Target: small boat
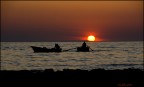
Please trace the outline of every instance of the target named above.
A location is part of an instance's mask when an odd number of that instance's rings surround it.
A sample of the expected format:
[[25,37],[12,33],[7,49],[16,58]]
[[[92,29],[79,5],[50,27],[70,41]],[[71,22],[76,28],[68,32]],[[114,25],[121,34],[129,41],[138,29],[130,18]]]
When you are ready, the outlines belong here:
[[49,49],[45,47],[41,47],[31,46],[34,52],[61,52],[62,51],[61,47],[60,49],[53,48]]
[[89,52],[89,48],[91,47],[77,47],[77,52]]

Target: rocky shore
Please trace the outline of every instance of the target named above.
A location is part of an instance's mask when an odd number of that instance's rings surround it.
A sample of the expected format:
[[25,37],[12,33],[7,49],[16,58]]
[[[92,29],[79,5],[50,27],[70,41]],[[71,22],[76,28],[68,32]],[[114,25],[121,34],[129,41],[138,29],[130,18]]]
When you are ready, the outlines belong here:
[[90,87],[94,85],[94,86],[103,87],[139,87],[144,87],[144,72],[143,70],[135,69],[116,70],[112,70],[96,69],[90,71],[84,70],[78,70],[80,69],[75,70],[69,69],[65,69],[62,71],[55,71],[52,69],[48,69],[44,70],[29,70],[13,71],[1,70],[0,75],[1,82],[12,82],[13,84],[19,82],[24,83],[22,82],[27,83],[40,84],[53,85],[53,86],[58,84],[63,85],[69,84],[69,85],[74,87],[76,84],[87,85]]

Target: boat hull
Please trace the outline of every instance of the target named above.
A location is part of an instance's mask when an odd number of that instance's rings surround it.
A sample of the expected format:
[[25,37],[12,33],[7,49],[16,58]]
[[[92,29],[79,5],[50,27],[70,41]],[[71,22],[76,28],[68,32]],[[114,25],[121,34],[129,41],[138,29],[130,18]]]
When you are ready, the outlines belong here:
[[77,47],[77,52],[89,52],[89,47]]
[[62,51],[61,47],[60,49],[57,49],[53,48],[49,49],[45,47],[39,47],[31,46],[34,52],[61,52]]

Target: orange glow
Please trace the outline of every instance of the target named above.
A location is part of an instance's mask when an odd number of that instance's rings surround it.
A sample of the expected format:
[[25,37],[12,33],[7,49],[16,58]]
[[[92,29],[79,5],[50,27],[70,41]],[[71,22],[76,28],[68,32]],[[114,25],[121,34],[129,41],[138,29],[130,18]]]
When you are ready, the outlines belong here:
[[106,40],[99,38],[95,38],[97,39],[95,40],[101,42],[99,41],[104,41]]
[[[99,42],[104,41],[106,40],[101,38],[98,36],[102,36],[101,35],[95,32],[87,32],[89,31],[85,32],[85,34],[82,38],[81,36],[81,40],[86,41],[96,41]],[[91,38],[95,40],[89,40],[91,37],[89,38],[87,37],[91,36],[93,37]]]
[[93,35],[89,35],[91,36],[88,36],[87,40],[90,41],[95,41],[95,37]]
[[[90,41],[92,40],[88,40],[88,35],[92,35],[96,38],[92,42],[109,41],[115,41],[136,40],[140,38],[142,38],[143,24],[143,1],[89,1],[85,2],[77,1],[71,1],[73,2],[66,1],[60,2],[62,1],[49,1],[51,2],[43,1],[6,1],[2,0],[1,11],[2,31],[4,31],[3,38],[6,41],[10,40],[12,41],[16,40],[21,41]],[[49,38],[44,38],[44,37],[48,37]],[[52,33],[56,33],[56,35],[54,34]],[[33,33],[33,37],[31,36]]]

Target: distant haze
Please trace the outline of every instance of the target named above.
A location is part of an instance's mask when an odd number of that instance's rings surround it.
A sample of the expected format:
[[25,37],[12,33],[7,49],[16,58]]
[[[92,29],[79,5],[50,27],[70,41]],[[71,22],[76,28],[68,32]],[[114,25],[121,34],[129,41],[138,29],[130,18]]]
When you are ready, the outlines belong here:
[[138,41],[143,40],[143,1],[1,1],[1,41],[81,41],[86,40],[87,35],[93,35],[96,37],[96,41]]

